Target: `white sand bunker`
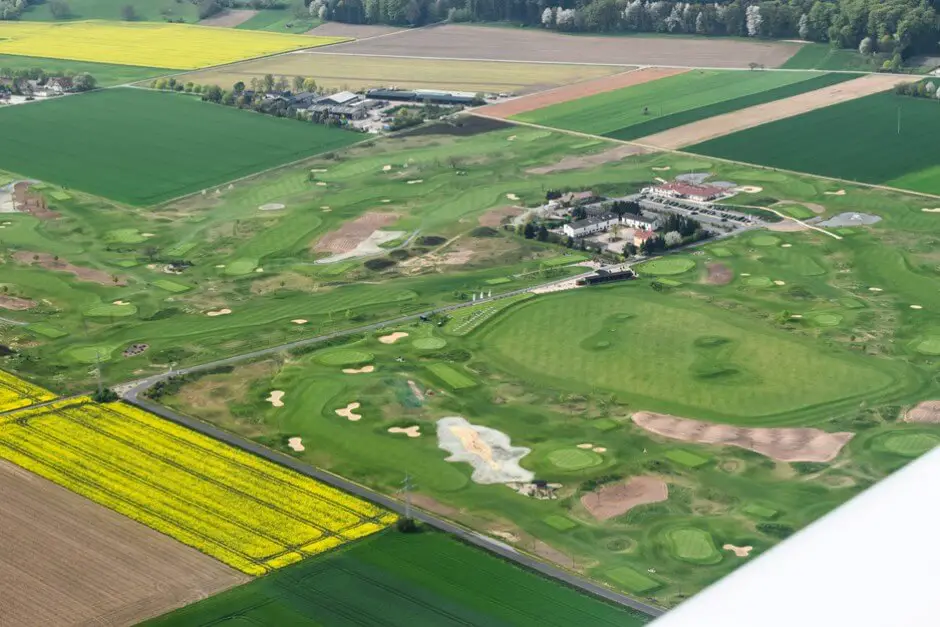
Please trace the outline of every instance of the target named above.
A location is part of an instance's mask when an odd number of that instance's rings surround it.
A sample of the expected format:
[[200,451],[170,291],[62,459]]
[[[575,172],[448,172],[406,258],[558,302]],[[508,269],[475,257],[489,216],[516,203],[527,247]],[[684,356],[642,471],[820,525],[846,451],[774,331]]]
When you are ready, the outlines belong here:
[[147,238],[155,237],[155,234],[153,233],[141,233],[141,236]]
[[411,185],[414,184],[418,184],[423,183],[423,179],[415,179],[407,181],[407,184]]
[[122,306],[127,306],[131,304],[131,303],[121,300],[116,300],[112,302],[113,305]]
[[350,374],[371,373],[376,369],[373,365],[368,365],[357,369],[353,368],[346,368],[341,371],[346,374]]
[[264,271],[263,267],[259,267],[255,269],[256,274],[257,273],[260,273]]
[[324,173],[328,171],[328,169],[324,168],[315,168],[310,170],[311,173]]
[[425,399],[425,395],[413,380],[408,380],[407,382],[411,391],[418,401],[423,402]]
[[226,267],[225,264],[218,264],[214,266],[214,267],[218,269],[221,269]]
[[291,437],[288,441],[288,446],[293,450],[297,452],[301,452],[306,449],[302,443],[302,438],[298,437]]
[[725,550],[731,551],[738,557],[748,557],[750,552],[754,549],[751,545],[739,547],[731,544],[726,544],[721,547]]
[[740,276],[744,277],[748,277],[752,275],[749,273],[741,273]]
[[410,335],[406,332],[394,332],[392,333],[378,338],[381,343],[386,344],[393,344],[399,340]]
[[391,203],[391,199],[387,199],[381,199],[380,203]]
[[792,244],[788,243],[780,245],[783,248],[788,248],[792,247]]
[[774,280],[773,283],[778,286],[782,286],[785,285],[785,282],[781,280]]
[[231,314],[233,311],[227,308],[207,312],[206,315],[212,317]]
[[269,396],[265,400],[271,403],[273,407],[283,407],[284,405],[282,399],[284,396],[285,392],[280,390],[275,390],[270,392]]
[[285,205],[281,203],[267,203],[259,206],[258,209],[262,211],[274,211],[284,209]]
[[385,172],[392,170],[392,165],[388,164],[387,164],[383,166],[382,170]]
[[596,453],[603,453],[607,451],[608,450],[604,447],[599,446],[597,447],[593,447],[591,450]]
[[322,181],[318,181],[317,183],[316,181],[316,186],[327,186],[327,183]]
[[800,314],[791,314],[790,317],[792,319],[801,319],[804,317]]
[[517,137],[516,135],[512,135],[507,138],[507,141],[514,141]]
[[882,292],[883,290],[882,288],[874,287],[869,287],[868,290],[872,292]]
[[338,416],[344,417],[351,421],[358,421],[362,418],[361,414],[354,413],[354,410],[359,409],[361,406],[359,402],[351,402],[344,408],[336,409],[335,412]]
[[734,188],[734,191],[743,193],[754,194],[762,192],[764,188],[757,186],[739,186]]
[[671,170],[671,166],[655,166],[651,168],[651,169],[655,171],[667,171]]
[[479,484],[490,484],[514,482],[528,483],[535,477],[533,472],[523,469],[519,464],[520,460],[530,452],[529,448],[511,446],[509,437],[500,431],[479,425],[473,425],[461,416],[443,418],[437,421],[438,446],[452,454],[445,461],[458,462],[466,462],[473,466],[472,480]]
[[932,213],[940,213],[940,208],[923,208],[922,210],[923,212]]
[[846,191],[844,189],[840,189],[840,190],[832,192],[827,191],[823,193],[827,195],[838,196],[842,196],[846,195]]
[[396,434],[403,434],[410,438],[417,438],[421,436],[420,430],[420,426],[416,425],[415,426],[405,427],[406,428],[398,427],[392,427],[387,430],[389,433]]
[[924,308],[920,305],[910,305],[910,308],[912,309],[919,310]]
[[506,198],[513,201],[516,201],[520,199],[515,193],[506,193]]
[[305,319],[295,319],[290,321],[296,325],[301,325],[305,324],[309,321]]
[[594,446],[593,445],[592,443],[582,443],[577,445],[577,448],[584,449],[590,449]]

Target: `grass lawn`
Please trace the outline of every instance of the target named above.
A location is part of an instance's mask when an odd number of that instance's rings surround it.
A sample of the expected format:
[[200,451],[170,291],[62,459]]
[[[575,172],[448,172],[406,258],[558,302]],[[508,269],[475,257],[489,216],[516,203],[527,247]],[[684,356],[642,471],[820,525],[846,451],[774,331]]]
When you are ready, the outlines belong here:
[[771,519],[777,516],[778,512],[777,510],[754,503],[750,503],[742,509],[747,514],[760,518],[767,519]]
[[[934,100],[898,96],[885,92],[838,104],[715,139],[687,148],[692,152],[762,165],[876,184],[881,184],[928,193],[940,193],[940,157],[935,149],[940,141],[940,109]],[[865,126],[866,133],[857,133],[860,126]],[[870,157],[873,151],[880,156],[876,159]],[[898,134],[899,110],[901,122]]]
[[[0,125],[7,129],[4,140],[7,150],[0,152],[0,167],[134,205],[150,205],[307,156],[344,146],[363,139],[357,133],[259,115],[203,102],[183,95],[134,89],[115,89],[53,100],[29,106],[9,107],[0,111]],[[53,140],[58,147],[54,152],[45,148]]]
[[864,56],[853,49],[840,49],[834,48],[827,44],[809,43],[803,46],[780,67],[784,69],[809,69],[835,71],[841,70],[848,71],[863,71],[876,72],[880,70],[886,57],[881,55]]
[[409,535],[388,532],[322,557],[299,564],[146,623],[154,627],[166,627],[228,623],[283,625],[317,624],[322,626],[371,625],[407,626],[510,625],[520,627],[550,625],[569,627],[589,619],[591,625],[615,627],[640,627],[652,619],[579,592],[441,534],[430,532]]
[[675,275],[684,273],[695,267],[695,262],[687,257],[670,256],[660,258],[638,265],[636,268],[639,273],[655,276],[670,275]]
[[708,463],[709,459],[688,451],[679,449],[674,449],[666,452],[665,457],[683,466],[690,468],[696,468]]
[[437,363],[428,366],[428,370],[448,386],[456,390],[473,387],[477,385],[476,381],[464,373],[445,363]]
[[899,433],[892,434],[884,438],[882,444],[885,450],[907,457],[917,457],[937,446],[940,442],[940,435],[931,433]]
[[182,293],[190,290],[192,287],[178,282],[167,279],[160,279],[153,282],[154,285],[162,289],[172,293]]
[[[767,101],[762,94],[767,92],[770,100],[823,86],[827,81],[836,81],[838,77],[831,79],[803,73],[722,71],[714,70],[692,70],[685,73],[548,107],[516,116],[518,120],[566,129],[624,139],[631,139],[676,126]],[[637,135],[633,131],[633,126],[638,128]]]
[[[24,69],[40,68],[50,75],[65,73],[81,73],[86,72],[92,75],[97,81],[98,86],[104,87],[135,82],[163,75],[167,73],[165,69],[141,67],[137,66],[87,62],[14,55],[6,55],[0,54],[0,68],[15,70]],[[47,5],[33,5],[38,7]]]
[[628,566],[621,566],[604,572],[605,576],[633,593],[645,593],[657,588],[662,584]]

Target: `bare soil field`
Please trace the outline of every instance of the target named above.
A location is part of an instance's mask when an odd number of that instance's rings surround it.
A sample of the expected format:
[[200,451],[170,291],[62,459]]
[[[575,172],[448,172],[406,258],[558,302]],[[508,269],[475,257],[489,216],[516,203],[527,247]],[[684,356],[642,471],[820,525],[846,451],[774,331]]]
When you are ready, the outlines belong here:
[[46,269],[70,273],[80,280],[104,285],[127,286],[126,279],[118,276],[113,276],[104,271],[86,267],[76,266],[49,253],[33,253],[26,251],[19,251],[13,254],[14,260],[22,264],[31,264],[35,263]]
[[357,39],[366,39],[398,32],[407,32],[408,29],[392,26],[361,24],[348,24],[337,22],[326,22],[304,33],[306,35],[314,36],[347,37]]
[[708,274],[706,280],[707,283],[713,285],[726,285],[732,281],[734,277],[734,273],[731,268],[724,264],[715,262],[715,263],[708,264],[707,269]]
[[625,514],[631,509],[640,505],[665,501],[668,497],[668,486],[662,479],[652,476],[637,476],[624,481],[604,485],[592,492],[587,493],[581,496],[581,503],[595,519],[602,521]]
[[637,144],[667,149],[678,149],[767,123],[859,98],[890,89],[899,82],[915,82],[917,78],[905,78],[888,75],[871,74],[856,79],[810,92],[699,121],[635,140]]
[[618,66],[565,64],[551,65],[528,63],[505,63],[490,61],[416,59],[338,54],[309,54],[305,52],[255,60],[187,74],[184,79],[199,84],[215,84],[227,89],[237,81],[249,82],[266,74],[313,77],[320,87],[340,89],[363,89],[385,87],[444,89],[478,92],[526,93],[613,74],[624,69]]
[[5,295],[0,295],[0,308],[13,311],[18,311],[27,310],[37,305],[33,300]]
[[337,230],[326,234],[313,245],[313,252],[326,252],[334,254],[340,254],[349,252],[353,250],[376,230],[393,223],[400,217],[396,214],[392,213],[368,212],[358,218],[346,223]]
[[940,423],[940,401],[933,400],[931,401],[923,401],[907,412],[904,416],[904,422],[923,423]]
[[0,596],[0,623],[17,627],[73,625],[132,625],[247,581],[248,577],[201,553],[147,527],[4,461],[0,461]]
[[632,418],[634,423],[647,431],[661,436],[686,442],[735,446],[756,452],[778,461],[791,462],[817,462],[822,463],[832,461],[855,434],[848,432],[829,433],[816,428],[747,428],[716,424],[645,411],[635,413]]
[[513,218],[522,214],[523,209],[513,206],[506,206],[492,209],[478,217],[478,222],[481,226],[493,228],[498,228],[502,223],[504,219]]
[[773,68],[781,65],[801,48],[800,44],[781,42],[758,42],[718,39],[667,37],[617,37],[573,36],[532,29],[491,28],[479,26],[446,24],[408,31],[375,39],[330,46],[330,51],[377,55],[393,55],[411,57],[551,62],[711,67],[723,68],[746,67],[751,61]]
[[632,86],[682,73],[686,70],[678,69],[655,68],[632,69],[612,76],[582,82],[493,105],[486,106],[476,110],[478,114],[504,119],[523,113],[597,94]]
[[247,21],[256,15],[258,11],[252,10],[226,9],[214,15],[200,21],[199,25],[205,26],[224,27],[233,28]]
[[532,168],[525,172],[540,175],[579,169],[586,169],[612,162],[616,162],[633,155],[646,153],[647,149],[637,146],[622,145],[605,151],[585,156],[566,156],[554,165]]

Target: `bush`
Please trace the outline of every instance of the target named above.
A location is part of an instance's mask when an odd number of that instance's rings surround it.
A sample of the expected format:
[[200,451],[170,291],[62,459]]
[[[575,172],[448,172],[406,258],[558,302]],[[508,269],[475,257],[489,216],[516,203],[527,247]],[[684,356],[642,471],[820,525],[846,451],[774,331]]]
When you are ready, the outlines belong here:
[[444,237],[430,235],[432,236],[423,236],[418,239],[418,243],[423,246],[438,246],[445,243],[448,240]]
[[470,236],[476,238],[498,237],[499,233],[497,230],[490,227],[481,226],[474,229],[470,231]]
[[760,532],[773,537],[784,539],[792,535],[795,531],[793,527],[787,524],[766,522],[764,523],[759,523],[756,527]]
[[418,533],[421,529],[417,522],[412,518],[400,517],[396,523],[396,529],[402,533]]
[[104,388],[99,391],[96,391],[92,396],[93,400],[98,403],[105,403],[117,401],[119,397],[112,389],[108,388]]
[[376,259],[371,259],[365,262],[364,265],[367,269],[375,271],[381,271],[396,265],[396,261],[388,258],[380,258]]

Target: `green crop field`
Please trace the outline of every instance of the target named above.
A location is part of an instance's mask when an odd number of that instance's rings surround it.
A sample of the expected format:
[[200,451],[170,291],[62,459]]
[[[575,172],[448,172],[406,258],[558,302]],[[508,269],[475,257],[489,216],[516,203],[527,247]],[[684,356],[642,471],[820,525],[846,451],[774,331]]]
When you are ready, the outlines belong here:
[[[125,19],[123,9],[127,6],[133,7],[136,19],[142,21],[164,22],[167,18],[178,19],[191,23],[198,21],[197,5],[189,2],[177,2],[169,0],[70,0],[67,2],[68,14],[65,19],[72,20],[84,20],[95,19],[115,21]],[[21,16],[22,20],[41,21],[61,21],[51,11],[52,2],[31,3]]]
[[155,627],[194,626],[220,623],[286,625],[316,624],[325,627],[368,624],[409,627],[419,625],[450,626],[464,625],[571,626],[589,618],[591,625],[618,627],[637,627],[649,623],[650,618],[581,593],[436,532],[407,535],[388,532],[315,560],[309,560],[143,624]]
[[626,140],[634,139],[707,118],[810,91],[851,79],[853,75],[771,72],[750,72],[707,70],[692,70],[685,73],[548,107],[516,116],[518,120]]
[[260,10],[252,17],[236,26],[237,29],[256,30],[298,34],[302,34],[314,28],[320,24],[320,20],[307,16],[300,18],[296,17],[292,8],[285,9],[270,9]]
[[135,82],[163,75],[168,71],[164,69],[75,61],[13,55],[0,55],[0,68],[14,70],[41,68],[49,75],[87,73],[91,74],[97,81],[98,86],[104,87]]
[[[791,170],[929,193],[940,193],[940,158],[935,148],[940,140],[940,118],[935,100],[897,96],[892,93],[881,93],[841,103],[718,138],[687,148],[690,152]],[[876,159],[869,158],[873,150],[880,156]],[[865,126],[865,134],[858,133],[859,126]]]
[[[0,168],[136,205],[150,205],[307,156],[348,145],[362,139],[356,134],[318,125],[298,123],[204,103],[193,97],[135,89],[115,89],[39,103],[28,107],[9,107],[0,111],[0,123],[6,130],[4,142],[7,149],[0,153]],[[55,142],[56,151],[45,149],[49,142]]]
[[810,69],[832,71],[861,71],[876,72],[881,70],[883,62],[887,59],[887,55],[863,55],[852,49],[839,49],[827,44],[809,43],[804,45],[780,67],[784,69]]

